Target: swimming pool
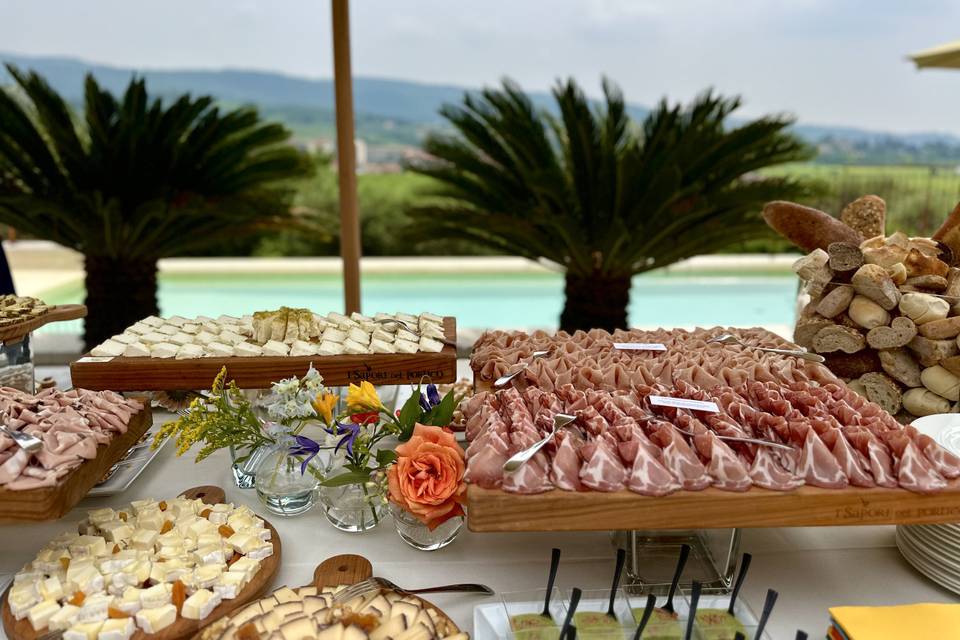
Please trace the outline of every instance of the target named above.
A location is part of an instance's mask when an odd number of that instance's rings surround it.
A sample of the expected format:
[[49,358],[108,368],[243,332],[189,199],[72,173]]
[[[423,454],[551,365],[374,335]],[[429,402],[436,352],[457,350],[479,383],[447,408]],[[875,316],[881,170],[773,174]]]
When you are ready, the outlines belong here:
[[[556,327],[563,302],[563,277],[553,273],[415,274],[376,274],[365,275],[362,284],[363,309],[370,312],[402,310],[416,312],[424,310],[457,317],[460,328],[505,328]],[[780,273],[752,275],[647,273],[634,278],[628,318],[632,326],[735,326],[788,325],[793,323],[796,288],[796,276]],[[240,315],[283,305],[309,308],[319,312],[342,309],[342,282],[337,275],[300,274],[199,274],[165,273],[160,276],[159,297],[162,315]],[[82,284],[48,292],[44,299],[55,304],[82,302],[84,295]],[[63,324],[54,326],[59,331],[78,330]]]

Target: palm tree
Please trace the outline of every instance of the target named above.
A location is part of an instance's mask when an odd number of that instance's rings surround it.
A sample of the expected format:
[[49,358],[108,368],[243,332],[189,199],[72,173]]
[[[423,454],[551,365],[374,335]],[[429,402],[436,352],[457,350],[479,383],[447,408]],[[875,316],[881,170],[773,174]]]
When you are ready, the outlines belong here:
[[804,188],[787,178],[760,177],[754,172],[766,166],[808,158],[810,151],[786,130],[792,120],[768,116],[729,129],[724,122],[741,100],[704,93],[685,109],[662,101],[637,127],[629,120],[622,95],[615,85],[604,80],[605,108],[596,110],[573,80],[558,84],[553,91],[559,116],[538,110],[518,86],[507,79],[501,88],[465,95],[462,105],[446,105],[440,110],[455,132],[428,136],[423,148],[434,159],[411,166],[414,171],[433,177],[437,185],[410,215],[434,237],[468,239],[507,254],[552,261],[565,269],[565,305],[559,322],[562,330],[626,327],[631,276],[695,255],[714,252],[736,243],[767,236],[768,230],[758,213],[765,201],[798,197]]
[[222,113],[211,97],[181,96],[168,104],[148,97],[144,80],[133,78],[121,99],[100,88],[91,75],[86,77],[83,120],[78,122],[65,101],[36,73],[26,73],[7,65],[16,86],[0,93],[0,221],[36,238],[48,239],[84,254],[87,316],[84,337],[89,348],[136,321],[157,312],[157,259],[184,254],[200,247],[290,222],[290,188],[284,180],[309,174],[313,163],[287,143],[290,134],[281,124],[264,124],[255,109],[242,108]]

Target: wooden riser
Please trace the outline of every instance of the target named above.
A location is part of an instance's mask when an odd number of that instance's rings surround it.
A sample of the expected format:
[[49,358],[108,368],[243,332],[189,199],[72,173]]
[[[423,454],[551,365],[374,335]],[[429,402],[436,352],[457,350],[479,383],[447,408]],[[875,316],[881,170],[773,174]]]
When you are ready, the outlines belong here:
[[[116,357],[104,362],[79,360],[71,364],[72,381],[75,386],[94,390],[135,391],[208,389],[222,367],[227,366],[227,380],[234,380],[240,388],[263,389],[284,378],[304,375],[311,364],[321,373],[327,386],[343,386],[365,380],[377,385],[397,385],[416,384],[426,377],[436,384],[456,382],[456,348],[446,345],[440,353],[345,355],[338,356],[201,358],[181,360],[172,359]],[[456,319],[448,316],[444,321],[445,335],[450,342],[456,342]]]
[[146,407],[131,418],[127,432],[114,438],[108,445],[98,447],[98,454],[94,459],[86,461],[61,480],[58,486],[19,491],[0,488],[0,522],[54,520],[63,516],[84,497],[87,493],[107,472],[148,430],[152,424],[152,415],[148,400],[144,401]]
[[14,324],[0,329],[0,343],[18,343],[28,334],[49,323],[83,318],[88,314],[85,305],[75,304],[53,306],[41,316]]
[[804,486],[788,493],[755,488],[740,493],[709,489],[697,492],[681,491],[662,497],[643,496],[627,491],[613,493],[553,491],[535,495],[518,495],[471,485],[468,489],[468,526],[472,531],[483,532],[734,528],[956,523],[960,521],[960,480],[953,480],[945,491],[924,496],[901,489],[870,489],[850,488],[835,490]]

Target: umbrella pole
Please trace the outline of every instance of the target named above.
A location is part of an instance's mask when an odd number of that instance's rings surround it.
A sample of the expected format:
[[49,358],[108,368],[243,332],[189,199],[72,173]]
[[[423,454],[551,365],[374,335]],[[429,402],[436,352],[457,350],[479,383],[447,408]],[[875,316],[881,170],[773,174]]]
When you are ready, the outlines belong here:
[[334,56],[334,74],[339,192],[341,228],[340,239],[343,268],[345,310],[347,314],[360,310],[360,262],[361,249],[358,208],[351,62],[350,57],[349,0],[331,0]]

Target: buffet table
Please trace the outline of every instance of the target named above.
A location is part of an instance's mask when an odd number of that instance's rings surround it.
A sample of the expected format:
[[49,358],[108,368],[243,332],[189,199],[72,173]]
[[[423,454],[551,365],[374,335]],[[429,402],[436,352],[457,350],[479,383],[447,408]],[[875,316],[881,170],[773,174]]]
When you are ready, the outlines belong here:
[[[308,580],[316,564],[329,556],[344,553],[361,553],[372,561],[375,573],[409,587],[464,581],[484,582],[499,592],[540,588],[550,546],[561,546],[565,555],[557,583],[562,586],[602,587],[608,584],[612,553],[607,533],[474,533],[466,530],[451,547],[435,553],[416,552],[402,543],[389,522],[364,535],[343,534],[329,526],[317,510],[296,518],[272,518],[284,541],[284,559],[275,584],[300,585]],[[894,527],[745,529],[742,549],[755,555],[752,569],[743,591],[750,603],[761,604],[767,588],[776,588],[781,595],[769,629],[773,638],[792,637],[798,627],[819,638],[828,624],[827,607],[844,604],[880,605],[908,602],[953,602],[956,597],[912,571],[894,547]],[[128,492],[114,497],[85,500],[59,522],[0,526],[0,574],[14,573],[34,555],[39,545],[80,518],[88,509],[107,506],[118,507],[138,498],[172,495],[195,485],[214,484],[226,488],[227,500],[261,510],[255,493],[233,488],[227,452],[220,451],[198,467],[189,456],[176,459],[173,447],[165,447]],[[432,598],[462,628],[472,631],[473,606],[495,600],[452,594]],[[169,417],[158,412],[156,421]]]

